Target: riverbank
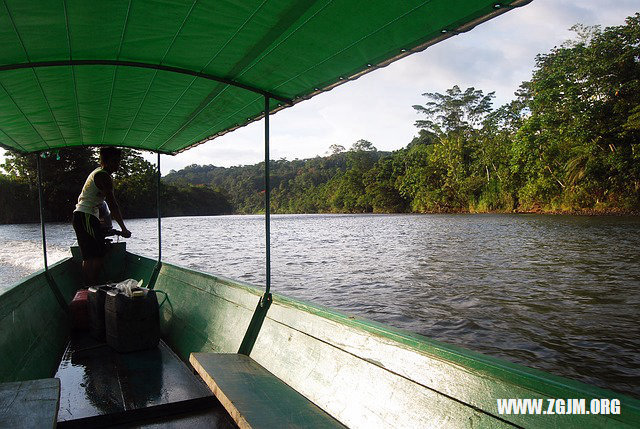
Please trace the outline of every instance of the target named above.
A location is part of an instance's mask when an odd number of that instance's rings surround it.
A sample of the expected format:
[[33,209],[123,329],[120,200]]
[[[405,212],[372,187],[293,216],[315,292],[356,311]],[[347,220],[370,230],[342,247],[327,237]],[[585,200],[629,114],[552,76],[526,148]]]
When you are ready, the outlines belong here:
[[556,215],[590,216],[640,216],[640,209],[613,208],[609,207],[593,208],[572,208],[568,209],[546,208],[539,206],[535,206],[527,209],[520,208],[509,211],[469,211],[465,213],[480,214],[533,214]]
[[[583,209],[567,209],[563,210],[553,209],[545,209],[540,207],[536,207],[531,209],[497,210],[484,211],[480,210],[463,210],[459,209],[439,210],[420,212],[376,212],[378,211],[360,213],[331,211],[323,212],[300,213],[277,211],[272,211],[272,215],[312,215],[317,214],[321,215],[328,214],[344,215],[355,214],[394,214],[398,215],[407,214],[475,214],[511,214],[515,215],[524,214],[555,215],[578,216],[640,216],[640,209],[634,210],[615,208]],[[204,215],[205,216],[241,216],[264,215],[264,211],[245,213],[238,212],[234,213],[216,214]],[[23,225],[40,223],[32,219],[27,219],[21,222],[0,222],[0,225],[5,225],[18,224]],[[203,215],[191,215],[178,214],[164,215],[163,213],[162,218],[202,217]],[[62,220],[47,220],[47,223],[71,223],[70,218],[68,221]],[[147,219],[152,218],[151,216],[133,216],[126,219]]]
[[[416,212],[395,212],[383,211],[361,212],[356,213],[352,212],[326,211],[306,213],[301,213],[282,211],[272,211],[272,214],[285,214],[289,215],[304,214],[399,214],[496,214],[512,214],[516,215],[521,214],[560,215],[587,216],[640,216],[640,209],[606,208],[556,209],[544,208],[537,206],[529,209],[500,210],[452,209],[447,209]],[[257,211],[248,213],[234,213],[234,215],[263,215],[265,211]]]

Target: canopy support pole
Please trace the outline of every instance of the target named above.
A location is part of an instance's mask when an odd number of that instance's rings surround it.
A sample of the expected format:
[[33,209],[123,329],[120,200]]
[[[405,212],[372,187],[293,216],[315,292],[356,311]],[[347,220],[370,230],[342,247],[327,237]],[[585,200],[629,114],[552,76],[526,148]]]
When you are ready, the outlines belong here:
[[265,231],[266,241],[265,245],[266,257],[265,271],[266,277],[266,287],[264,295],[261,297],[258,303],[238,351],[239,354],[250,355],[272,301],[272,296],[270,292],[271,280],[270,230],[270,176],[269,153],[269,106],[270,100],[269,96],[265,96],[265,110],[264,114],[265,122],[265,133],[264,137],[265,151]]
[[36,153],[37,178],[38,190],[39,212],[41,227],[42,244],[43,250],[44,272],[45,278],[52,292],[63,311],[70,313],[66,302],[49,271],[47,256],[46,237],[44,215],[43,193],[42,186],[42,171],[41,166],[40,153]]
[[44,217],[43,195],[42,188],[42,175],[40,155],[38,152],[36,155],[37,177],[39,204],[39,212],[41,227],[41,236],[43,251],[44,270],[48,275],[48,263],[47,258],[46,239]]
[[266,287],[265,296],[270,295],[271,277],[271,266],[270,243],[270,187],[269,142],[269,97],[265,95],[265,112],[264,116],[265,120],[265,134],[264,138],[265,148],[265,229],[266,241],[265,245],[266,255]]
[[160,158],[160,152],[157,152],[157,215],[158,237],[158,264],[160,264],[162,257],[161,224],[161,210],[160,201],[161,203],[160,194],[161,179]]
[[160,188],[161,184],[160,152],[158,150],[157,155],[157,173],[156,190],[157,218],[158,240],[158,257],[157,262],[152,273],[147,286],[149,289],[153,289],[157,280],[160,270],[162,266],[162,245],[161,222],[161,192]]

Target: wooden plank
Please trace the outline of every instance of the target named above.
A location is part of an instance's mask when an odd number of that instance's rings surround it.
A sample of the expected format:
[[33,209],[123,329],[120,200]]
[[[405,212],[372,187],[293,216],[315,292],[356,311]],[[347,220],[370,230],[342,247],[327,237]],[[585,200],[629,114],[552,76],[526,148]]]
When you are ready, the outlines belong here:
[[[444,419],[443,427],[454,427],[453,419],[463,422],[465,408],[469,414],[468,419],[497,427],[508,424],[526,427],[573,428],[638,427],[640,403],[637,399],[514,364],[357,318],[350,318],[334,311],[274,295],[274,300],[250,357],[349,427],[390,427],[401,418],[407,427],[423,427],[429,421],[431,427],[437,418]],[[591,398],[618,398],[622,405],[620,414],[499,414],[497,402],[499,398],[528,398],[543,399],[548,406],[547,398],[584,398],[588,408]]]
[[[117,411],[109,414],[92,416],[66,421],[58,422],[58,428],[63,429],[77,429],[121,426],[119,425],[138,427],[147,421],[162,420],[169,423],[176,416],[186,416],[206,412],[216,420],[221,421],[225,423],[226,412],[212,395],[208,397],[194,398],[176,402],[151,405],[143,408]],[[227,427],[232,424],[229,418]]]
[[188,360],[190,352],[210,352],[233,353],[238,351],[260,295],[258,290],[254,295],[242,287],[230,287],[218,278],[171,265],[164,262],[154,289],[168,293],[167,301],[160,310],[160,324],[162,337],[182,359]]
[[240,428],[259,428],[292,427],[306,428],[343,427],[343,425],[296,391],[269,372],[248,356],[239,354],[191,353],[190,362],[236,422]]
[[56,424],[60,393],[60,380],[53,378],[14,382],[0,384],[0,427],[15,428],[54,428]]
[[[217,404],[216,408],[177,414],[167,417],[136,422],[135,429],[231,429],[237,429],[237,426],[216,399],[212,398]],[[223,417],[218,409],[222,410]]]
[[[392,372],[379,364],[345,352],[340,348],[283,325],[276,323],[268,316],[250,356],[280,379],[351,428],[469,428],[474,427],[507,429],[514,426],[499,416],[492,415]],[[335,330],[336,339],[341,341],[340,330]],[[458,382],[452,378],[451,383]]]

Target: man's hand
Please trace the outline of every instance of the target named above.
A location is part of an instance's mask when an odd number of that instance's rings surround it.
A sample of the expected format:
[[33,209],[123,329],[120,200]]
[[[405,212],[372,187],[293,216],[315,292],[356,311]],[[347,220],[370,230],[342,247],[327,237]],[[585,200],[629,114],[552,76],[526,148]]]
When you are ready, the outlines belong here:
[[131,236],[131,232],[129,230],[125,229],[123,229],[120,235],[125,238],[130,238]]

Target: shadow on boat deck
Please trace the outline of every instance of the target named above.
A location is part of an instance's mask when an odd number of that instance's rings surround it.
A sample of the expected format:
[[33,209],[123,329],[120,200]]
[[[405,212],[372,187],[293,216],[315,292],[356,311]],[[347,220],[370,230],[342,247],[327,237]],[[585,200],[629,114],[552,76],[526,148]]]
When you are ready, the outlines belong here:
[[55,376],[61,380],[60,406],[58,416],[58,424],[60,428],[77,427],[107,427],[111,426],[132,427],[206,427],[231,428],[235,425],[222,406],[198,377],[161,341],[158,348],[134,353],[117,353],[105,344],[95,341],[87,334],[73,334]]

